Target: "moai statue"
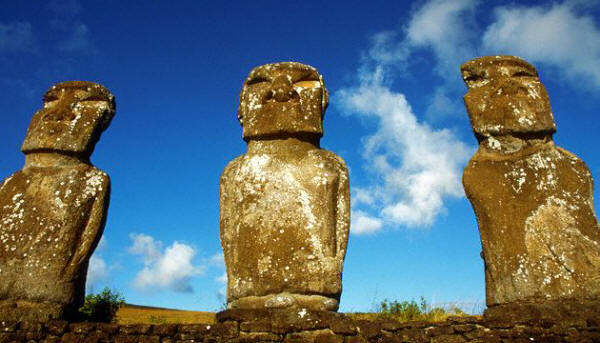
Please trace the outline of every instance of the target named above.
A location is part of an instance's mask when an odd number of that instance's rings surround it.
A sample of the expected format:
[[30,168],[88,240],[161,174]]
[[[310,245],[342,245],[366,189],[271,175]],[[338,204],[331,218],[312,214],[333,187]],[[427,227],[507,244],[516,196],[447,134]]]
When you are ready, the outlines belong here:
[[349,231],[349,188],[347,168],[340,157],[319,147],[323,115],[328,103],[328,94],[323,84],[322,76],[311,66],[293,62],[285,62],[265,65],[253,69],[243,84],[238,111],[238,118],[242,126],[243,137],[247,144],[247,153],[231,161],[223,172],[221,180],[221,236],[228,276],[227,299],[229,309],[292,308],[337,311],[342,288],[342,272]]
[[474,133],[479,143],[479,148],[466,167],[463,177],[464,188],[476,215],[482,244],[486,283],[486,300],[489,310],[504,304],[516,307],[522,305],[559,303],[569,300],[582,304],[600,297],[600,233],[593,208],[592,177],[584,162],[571,153],[554,145],[552,136],[556,129],[547,93],[534,67],[522,59],[511,56],[479,57],[462,65],[461,72],[468,89],[464,99]]
[[107,128],[115,112],[114,96],[103,86],[91,82],[73,81],[60,83],[50,88],[43,97],[43,108],[36,112],[28,129],[22,150],[25,155],[25,164],[23,168],[0,183],[0,320],[31,320],[42,321],[59,318],[71,319],[75,317],[78,309],[83,303],[88,262],[102,235],[109,201],[109,176],[91,165],[89,158],[103,130]]

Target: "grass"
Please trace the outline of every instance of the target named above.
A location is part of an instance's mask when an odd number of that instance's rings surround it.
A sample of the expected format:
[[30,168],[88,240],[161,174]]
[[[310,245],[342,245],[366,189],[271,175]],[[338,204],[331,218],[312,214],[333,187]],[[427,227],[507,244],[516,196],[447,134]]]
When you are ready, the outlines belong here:
[[454,305],[444,306],[430,306],[422,296],[418,304],[415,300],[407,301],[396,301],[384,300],[379,304],[376,312],[372,313],[347,313],[348,316],[356,320],[366,320],[389,319],[401,322],[418,321],[439,322],[444,321],[450,317],[472,316],[463,311],[459,307]]
[[[355,320],[369,320],[390,319],[402,322],[413,321],[427,321],[436,322],[443,321],[450,317],[463,316],[470,316],[456,306],[452,305],[441,307],[430,306],[422,297],[419,303],[413,300],[409,301],[396,301],[384,300],[380,303],[377,311],[370,313],[346,313],[346,315]],[[116,320],[118,324],[211,324],[216,322],[215,312],[192,311],[169,309],[126,304],[117,311]]]
[[215,322],[215,313],[213,312],[178,310],[143,306],[127,304],[117,311],[116,322],[119,324],[197,324],[201,323],[206,324],[211,324]]

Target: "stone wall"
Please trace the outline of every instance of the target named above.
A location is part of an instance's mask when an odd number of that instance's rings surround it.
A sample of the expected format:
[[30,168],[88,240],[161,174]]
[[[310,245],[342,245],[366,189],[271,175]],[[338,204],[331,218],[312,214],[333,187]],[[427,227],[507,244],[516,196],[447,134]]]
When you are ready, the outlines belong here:
[[218,314],[219,324],[171,324],[149,325],[142,324],[124,325],[97,323],[69,323],[65,321],[53,321],[45,323],[34,323],[30,322],[12,323],[2,322],[0,326],[0,343],[9,342],[137,342],[171,343],[182,342],[303,342],[341,343],[380,342],[431,342],[444,343],[467,342],[600,342],[600,319],[591,319],[576,321],[567,324],[545,320],[514,322],[491,321],[478,317],[454,317],[442,322],[419,322],[401,323],[389,320],[378,320],[372,321],[354,320],[343,314],[301,310],[297,312],[278,313],[271,311],[256,312],[226,311]]

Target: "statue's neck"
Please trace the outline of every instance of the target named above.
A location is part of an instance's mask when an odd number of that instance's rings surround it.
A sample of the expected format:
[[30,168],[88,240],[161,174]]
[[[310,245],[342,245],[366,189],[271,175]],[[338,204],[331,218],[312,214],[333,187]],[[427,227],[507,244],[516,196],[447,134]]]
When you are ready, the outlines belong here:
[[505,155],[507,156],[517,154],[521,155],[524,154],[532,153],[553,143],[551,134],[542,133],[544,134],[518,135],[513,135],[491,136],[479,137],[479,152],[486,154]]
[[306,152],[310,150],[319,149],[319,138],[289,137],[281,137],[283,138],[263,139],[253,139],[249,140],[247,145],[248,149],[248,153],[252,154],[261,153],[267,153],[271,154],[282,153],[299,153]]
[[52,167],[63,167],[75,165],[80,164],[89,164],[89,159],[81,156],[75,155],[66,154],[57,152],[34,152],[32,153],[27,153],[25,159],[25,164],[24,168],[37,167],[37,168]]

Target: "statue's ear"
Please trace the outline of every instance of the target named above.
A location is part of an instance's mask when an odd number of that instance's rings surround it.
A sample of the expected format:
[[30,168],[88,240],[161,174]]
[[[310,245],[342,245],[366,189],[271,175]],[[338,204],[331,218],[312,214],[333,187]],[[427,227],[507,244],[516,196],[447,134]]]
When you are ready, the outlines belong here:
[[324,114],[328,106],[329,102],[329,93],[325,87],[324,84],[322,75],[319,75],[319,79],[321,86],[323,90],[322,99],[322,116],[324,116]]
[[243,127],[243,121],[246,114],[246,107],[247,107],[243,100],[246,92],[247,91],[245,81],[239,96],[239,102],[237,112],[237,118],[241,126],[242,125]]

